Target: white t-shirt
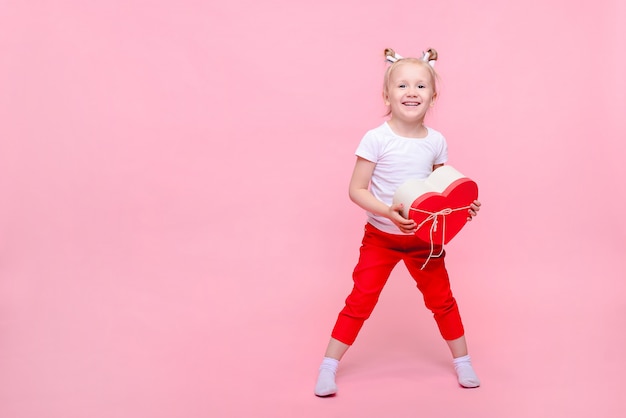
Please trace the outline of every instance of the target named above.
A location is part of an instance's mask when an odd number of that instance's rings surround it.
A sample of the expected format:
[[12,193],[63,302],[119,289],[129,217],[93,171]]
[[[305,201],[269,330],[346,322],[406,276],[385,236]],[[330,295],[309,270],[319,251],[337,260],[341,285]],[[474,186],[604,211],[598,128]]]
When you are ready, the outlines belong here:
[[[386,204],[391,206],[395,190],[409,179],[424,179],[431,174],[433,165],[447,163],[447,144],[445,138],[440,132],[427,127],[428,133],[425,138],[412,138],[402,137],[394,133],[386,121],[380,126],[367,132],[364,136],[356,150],[356,155],[369,161],[376,163],[371,179],[370,190],[375,197]],[[384,232],[395,234],[403,234],[388,218],[367,212],[368,222]]]

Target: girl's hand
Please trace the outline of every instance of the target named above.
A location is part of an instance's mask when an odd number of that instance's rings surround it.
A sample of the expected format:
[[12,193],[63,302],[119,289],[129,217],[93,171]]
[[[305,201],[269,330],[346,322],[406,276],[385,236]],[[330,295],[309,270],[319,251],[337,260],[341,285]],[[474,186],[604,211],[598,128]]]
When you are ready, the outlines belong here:
[[391,221],[404,233],[408,234],[416,232],[417,226],[414,220],[404,218],[402,215],[403,203],[397,203],[389,207],[389,211],[388,216]]
[[467,221],[471,221],[477,214],[480,209],[481,203],[477,200],[476,200],[470,205],[470,209],[468,209],[468,213],[469,215],[467,219]]

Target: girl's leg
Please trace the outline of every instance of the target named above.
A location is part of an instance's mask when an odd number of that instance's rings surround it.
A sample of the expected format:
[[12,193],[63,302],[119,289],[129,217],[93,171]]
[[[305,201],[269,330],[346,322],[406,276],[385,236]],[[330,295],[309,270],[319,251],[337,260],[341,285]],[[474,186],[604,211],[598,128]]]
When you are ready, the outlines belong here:
[[[381,291],[395,263],[388,263],[381,265],[366,267],[360,262],[353,274],[355,285],[351,293],[346,300],[346,305],[340,313],[332,332],[319,372],[315,388],[315,395],[322,397],[334,395],[337,391],[337,386],[335,382],[335,377],[339,362],[350,346],[354,341],[364,322],[369,317],[377,302]],[[363,261],[363,254],[369,252],[362,248],[361,252]]]
[[349,345],[342,342],[336,339],[331,337],[329,342],[325,353],[325,357],[335,359],[339,361],[350,347]]
[[337,392],[335,377],[339,361],[354,341],[364,323],[369,317],[378,301],[381,292],[391,272],[401,257],[399,252],[392,249],[395,237],[383,233],[370,225],[368,225],[362,242],[359,261],[353,273],[354,287],[346,300],[346,304],[340,313],[334,327],[320,368],[315,390],[316,396],[331,396]]
[[464,357],[468,355],[468,351],[465,336],[452,340],[446,340],[446,344],[447,343],[453,357],[454,358]]
[[460,386],[468,388],[478,387],[480,382],[471,364],[471,359],[468,352],[464,330],[457,305],[450,288],[449,279],[443,257],[430,260],[426,267],[422,271],[421,266],[422,260],[405,260],[406,264],[419,289],[423,295],[426,307],[432,311],[441,333],[449,348],[453,358],[453,362]]

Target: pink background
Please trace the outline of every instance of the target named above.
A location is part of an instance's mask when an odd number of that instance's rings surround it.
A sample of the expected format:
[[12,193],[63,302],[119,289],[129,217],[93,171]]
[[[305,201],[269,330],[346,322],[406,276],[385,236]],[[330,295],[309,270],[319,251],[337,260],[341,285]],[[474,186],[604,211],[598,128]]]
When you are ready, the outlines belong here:
[[[139,417],[625,417],[623,401],[626,269],[625,175],[626,7],[621,0],[574,2],[553,0],[497,1],[290,1],[15,1],[0,2],[0,416],[8,418]],[[428,121],[448,137],[451,164],[478,182],[484,210],[448,247],[448,263],[467,329],[471,352],[484,386],[474,391],[457,387],[447,350],[404,268],[395,270],[374,314],[341,366],[338,397],[319,400],[311,392],[331,327],[350,287],[365,215],[346,196],[357,143],[365,131],[382,122],[382,49],[393,46],[402,55],[416,55],[431,45],[439,50],[440,99]]]

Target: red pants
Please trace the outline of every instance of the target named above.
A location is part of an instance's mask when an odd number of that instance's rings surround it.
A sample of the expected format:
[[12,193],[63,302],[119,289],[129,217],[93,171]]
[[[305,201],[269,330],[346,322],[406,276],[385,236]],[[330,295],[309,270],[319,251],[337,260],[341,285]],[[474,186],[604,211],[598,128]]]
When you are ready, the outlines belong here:
[[[368,223],[365,228],[365,233],[360,250],[360,257],[353,273],[354,288],[347,298],[345,306],[339,315],[331,336],[347,345],[352,345],[365,321],[371,314],[392,270],[400,260],[404,262],[422,294],[427,308],[432,311],[442,336],[446,340],[453,340],[465,335],[458,308],[450,288],[449,278],[444,262],[445,253],[440,257],[430,259],[422,271],[421,269],[430,252],[430,245],[413,235],[396,235],[383,232]],[[436,248],[435,254],[439,254],[440,248]]]

